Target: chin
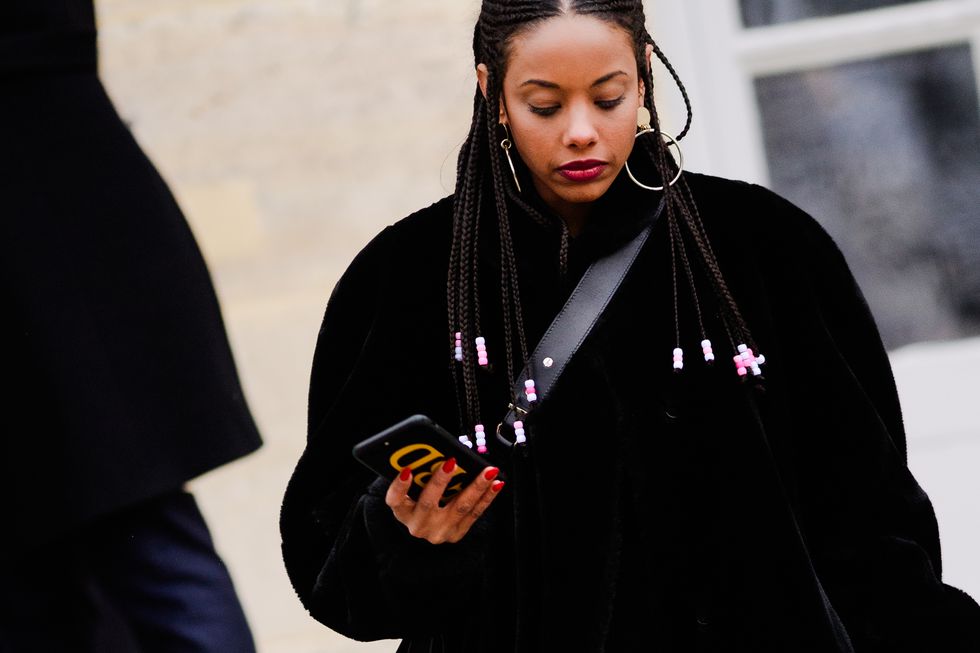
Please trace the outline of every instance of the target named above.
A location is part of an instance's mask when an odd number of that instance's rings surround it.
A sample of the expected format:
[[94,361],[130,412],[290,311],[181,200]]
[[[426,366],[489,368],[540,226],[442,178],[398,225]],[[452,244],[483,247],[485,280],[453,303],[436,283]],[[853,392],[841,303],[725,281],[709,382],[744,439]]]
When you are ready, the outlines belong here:
[[570,188],[566,187],[561,189],[562,192],[556,194],[565,202],[577,204],[594,202],[603,196],[608,190],[611,185],[611,181],[599,180],[592,183],[579,185]]

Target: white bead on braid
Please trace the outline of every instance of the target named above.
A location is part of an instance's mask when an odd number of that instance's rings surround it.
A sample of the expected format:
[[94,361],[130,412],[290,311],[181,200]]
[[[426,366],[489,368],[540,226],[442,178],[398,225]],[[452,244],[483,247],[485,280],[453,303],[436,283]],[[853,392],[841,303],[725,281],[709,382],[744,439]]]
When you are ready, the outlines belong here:
[[486,443],[485,427],[481,424],[477,424],[475,427],[475,436],[478,453],[484,454],[488,451]]
[[683,361],[683,350],[678,347],[673,349],[673,369],[678,371],[682,370],[684,366]]
[[741,377],[746,377],[750,369],[754,377],[762,374],[760,366],[765,363],[766,359],[763,355],[756,355],[751,348],[744,344],[740,344],[737,348],[739,353],[734,357],[737,373]]
[[523,423],[522,421],[515,421],[513,426],[514,430],[516,443],[526,443],[526,434]]
[[461,362],[463,359],[462,332],[455,332],[455,359]]
[[711,341],[708,339],[706,339],[701,342],[702,351],[704,355],[704,359],[706,363],[712,363],[715,359],[715,355],[714,355]]
[[478,364],[481,366],[485,367],[489,365],[488,354],[486,348],[486,341],[484,337],[477,337],[475,340],[477,350]]
[[537,393],[534,380],[529,379],[524,382],[525,388],[525,392],[529,403],[537,402]]

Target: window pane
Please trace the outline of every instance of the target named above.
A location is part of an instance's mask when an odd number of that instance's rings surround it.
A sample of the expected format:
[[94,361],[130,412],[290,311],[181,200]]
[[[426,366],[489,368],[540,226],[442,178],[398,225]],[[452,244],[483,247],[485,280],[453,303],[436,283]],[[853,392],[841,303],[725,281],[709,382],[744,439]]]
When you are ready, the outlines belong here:
[[743,22],[746,27],[757,27],[790,22],[811,18],[831,16],[896,5],[909,4],[918,0],[740,0]]
[[980,334],[980,114],[969,46],[962,45],[758,79],[756,84],[772,186],[820,220],[843,249],[867,297],[889,348],[914,341]]

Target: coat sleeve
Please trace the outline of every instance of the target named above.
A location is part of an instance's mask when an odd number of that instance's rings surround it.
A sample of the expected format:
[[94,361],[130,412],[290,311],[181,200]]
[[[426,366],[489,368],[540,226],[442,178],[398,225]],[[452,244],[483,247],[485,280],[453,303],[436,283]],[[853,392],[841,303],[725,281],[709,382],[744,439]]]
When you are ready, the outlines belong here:
[[800,502],[800,525],[817,572],[830,599],[847,628],[857,652],[943,651],[948,653],[980,650],[980,609],[968,595],[942,582],[938,528],[932,505],[907,468],[905,435],[897,392],[888,358],[871,313],[836,244],[814,220],[780,199],[782,213],[802,225],[802,255],[797,259],[802,285],[786,303],[798,307],[792,322],[780,326],[794,341],[784,351],[794,351],[795,362],[786,366],[794,407],[794,423],[801,425],[796,438],[795,470]]
[[390,228],[374,239],[355,259],[331,294],[319,334],[311,374],[308,443],[287,487],[280,519],[283,555],[288,575],[299,597],[312,616],[334,630],[354,639],[369,640],[439,634],[454,619],[453,608],[462,609],[462,602],[450,600],[452,594],[478,591],[482,532],[476,528],[457,544],[434,545],[411,536],[383,502],[388,483],[354,461],[350,451],[355,443],[413,413],[426,412],[422,392],[399,364],[400,347],[407,346],[389,331],[398,331],[389,312],[388,288],[394,237]]

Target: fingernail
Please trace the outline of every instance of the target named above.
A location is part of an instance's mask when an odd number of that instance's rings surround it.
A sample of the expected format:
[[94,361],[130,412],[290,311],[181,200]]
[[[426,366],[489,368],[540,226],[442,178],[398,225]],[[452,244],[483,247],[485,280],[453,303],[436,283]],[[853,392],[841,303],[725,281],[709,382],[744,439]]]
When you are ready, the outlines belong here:
[[505,484],[505,482],[501,481],[497,481],[491,486],[491,490],[495,493],[499,493],[503,488]]
[[402,469],[402,470],[399,476],[400,481],[404,482],[409,480],[412,474],[412,471],[410,467],[406,467]]
[[445,463],[442,470],[446,473],[450,473],[454,470],[456,466],[456,462],[455,458],[449,458]]
[[491,481],[497,477],[499,473],[499,469],[495,467],[491,467],[484,473],[484,477],[486,481]]

